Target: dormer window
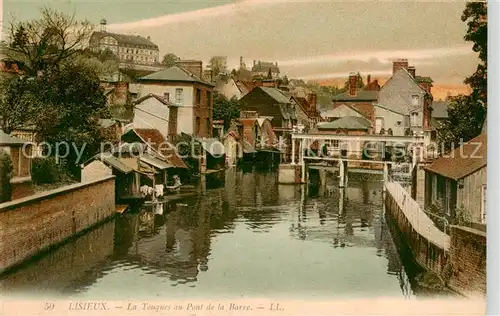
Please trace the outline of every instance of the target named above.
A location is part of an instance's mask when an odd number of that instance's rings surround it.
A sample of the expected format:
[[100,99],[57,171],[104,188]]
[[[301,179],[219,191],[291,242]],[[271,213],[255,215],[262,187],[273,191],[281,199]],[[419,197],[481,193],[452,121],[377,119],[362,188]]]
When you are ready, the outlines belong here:
[[418,106],[419,104],[419,96],[417,95],[412,95],[412,106]]

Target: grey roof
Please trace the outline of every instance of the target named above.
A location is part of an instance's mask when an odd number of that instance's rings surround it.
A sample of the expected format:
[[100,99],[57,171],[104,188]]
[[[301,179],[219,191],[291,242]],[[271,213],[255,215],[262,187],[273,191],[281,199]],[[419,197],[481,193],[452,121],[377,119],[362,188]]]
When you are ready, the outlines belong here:
[[447,112],[448,105],[448,101],[443,101],[439,100],[441,101],[433,101],[432,105],[431,105],[433,110],[431,116],[435,118],[447,118],[448,116],[448,110]]
[[378,100],[379,91],[372,91],[358,90],[355,96],[350,96],[348,91],[334,96],[332,101],[374,101]]
[[145,153],[141,155],[140,160],[145,163],[162,170],[171,168],[175,167],[172,165],[167,163],[167,162],[160,160],[162,159],[157,158],[152,155]]
[[98,159],[109,166],[121,172],[126,174],[131,172],[134,170],[133,169],[124,163],[118,158],[114,157],[111,153],[100,153],[95,156],[96,159]]
[[369,129],[372,125],[370,121],[363,117],[345,116],[345,117],[338,119],[334,121],[318,125],[317,128],[320,129]]
[[279,89],[268,87],[259,87],[260,89],[270,96],[276,101],[279,103],[282,103],[289,104],[290,102],[289,98],[284,95]]
[[92,36],[95,39],[99,40],[106,36],[110,36],[114,38],[120,44],[124,45],[139,46],[158,49],[158,46],[148,39],[142,36],[136,35],[132,35],[104,32],[99,31],[93,33]]
[[29,142],[27,142],[19,138],[12,136],[11,136],[0,130],[0,145],[22,145]]
[[212,84],[205,81],[199,78],[189,71],[179,66],[173,66],[168,68],[148,75],[140,78],[141,81],[171,81],[190,82],[194,82],[199,83],[210,86],[214,86]]
[[199,142],[200,142],[203,148],[209,153],[213,156],[221,156],[225,154],[225,148],[223,144],[218,140],[214,138],[206,138],[202,139],[202,138],[195,137],[194,139]]

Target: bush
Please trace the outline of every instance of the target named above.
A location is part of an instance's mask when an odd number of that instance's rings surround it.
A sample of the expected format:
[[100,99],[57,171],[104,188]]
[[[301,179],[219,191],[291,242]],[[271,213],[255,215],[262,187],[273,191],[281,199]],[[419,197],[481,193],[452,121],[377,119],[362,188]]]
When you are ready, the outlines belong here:
[[52,184],[59,181],[61,177],[61,173],[59,168],[57,164],[53,158],[34,158],[32,162],[32,172],[31,170],[32,179],[35,184]]
[[10,156],[1,149],[0,150],[0,203],[12,200],[11,199],[12,189],[10,182],[12,174],[13,168]]

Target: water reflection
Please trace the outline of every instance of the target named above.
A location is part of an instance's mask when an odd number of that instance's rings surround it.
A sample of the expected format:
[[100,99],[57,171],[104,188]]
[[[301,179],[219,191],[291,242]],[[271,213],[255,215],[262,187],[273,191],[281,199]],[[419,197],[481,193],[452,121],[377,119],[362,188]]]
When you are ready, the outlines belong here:
[[[104,298],[114,294],[119,297],[182,296],[274,295],[308,297],[312,294],[327,297],[338,296],[396,295],[413,296],[413,291],[384,218],[380,182],[350,182],[348,187],[342,190],[335,185],[337,178],[331,177],[319,187],[278,185],[276,173],[246,173],[233,170],[206,182],[198,195],[169,203],[145,206],[134,213],[121,215],[111,222],[49,253],[44,257],[5,277],[0,284],[6,292],[30,289],[67,295]],[[135,284],[133,289],[125,286],[129,281]]]

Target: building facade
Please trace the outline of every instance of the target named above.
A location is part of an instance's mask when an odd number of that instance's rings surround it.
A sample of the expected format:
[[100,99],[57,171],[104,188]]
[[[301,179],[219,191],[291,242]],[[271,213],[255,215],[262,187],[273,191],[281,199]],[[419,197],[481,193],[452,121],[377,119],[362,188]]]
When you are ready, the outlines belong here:
[[100,31],[94,32],[91,36],[89,43],[90,49],[96,52],[108,50],[118,57],[121,62],[143,65],[155,65],[159,64],[159,47],[151,41],[150,37],[145,38],[139,35],[132,35],[112,33],[106,31],[106,20],[102,18]]
[[182,67],[174,66],[139,79],[138,94],[139,98],[152,94],[159,96],[166,101],[175,105],[178,107],[177,118],[177,132],[203,137],[211,137],[212,133],[213,99],[213,85],[204,81]]

